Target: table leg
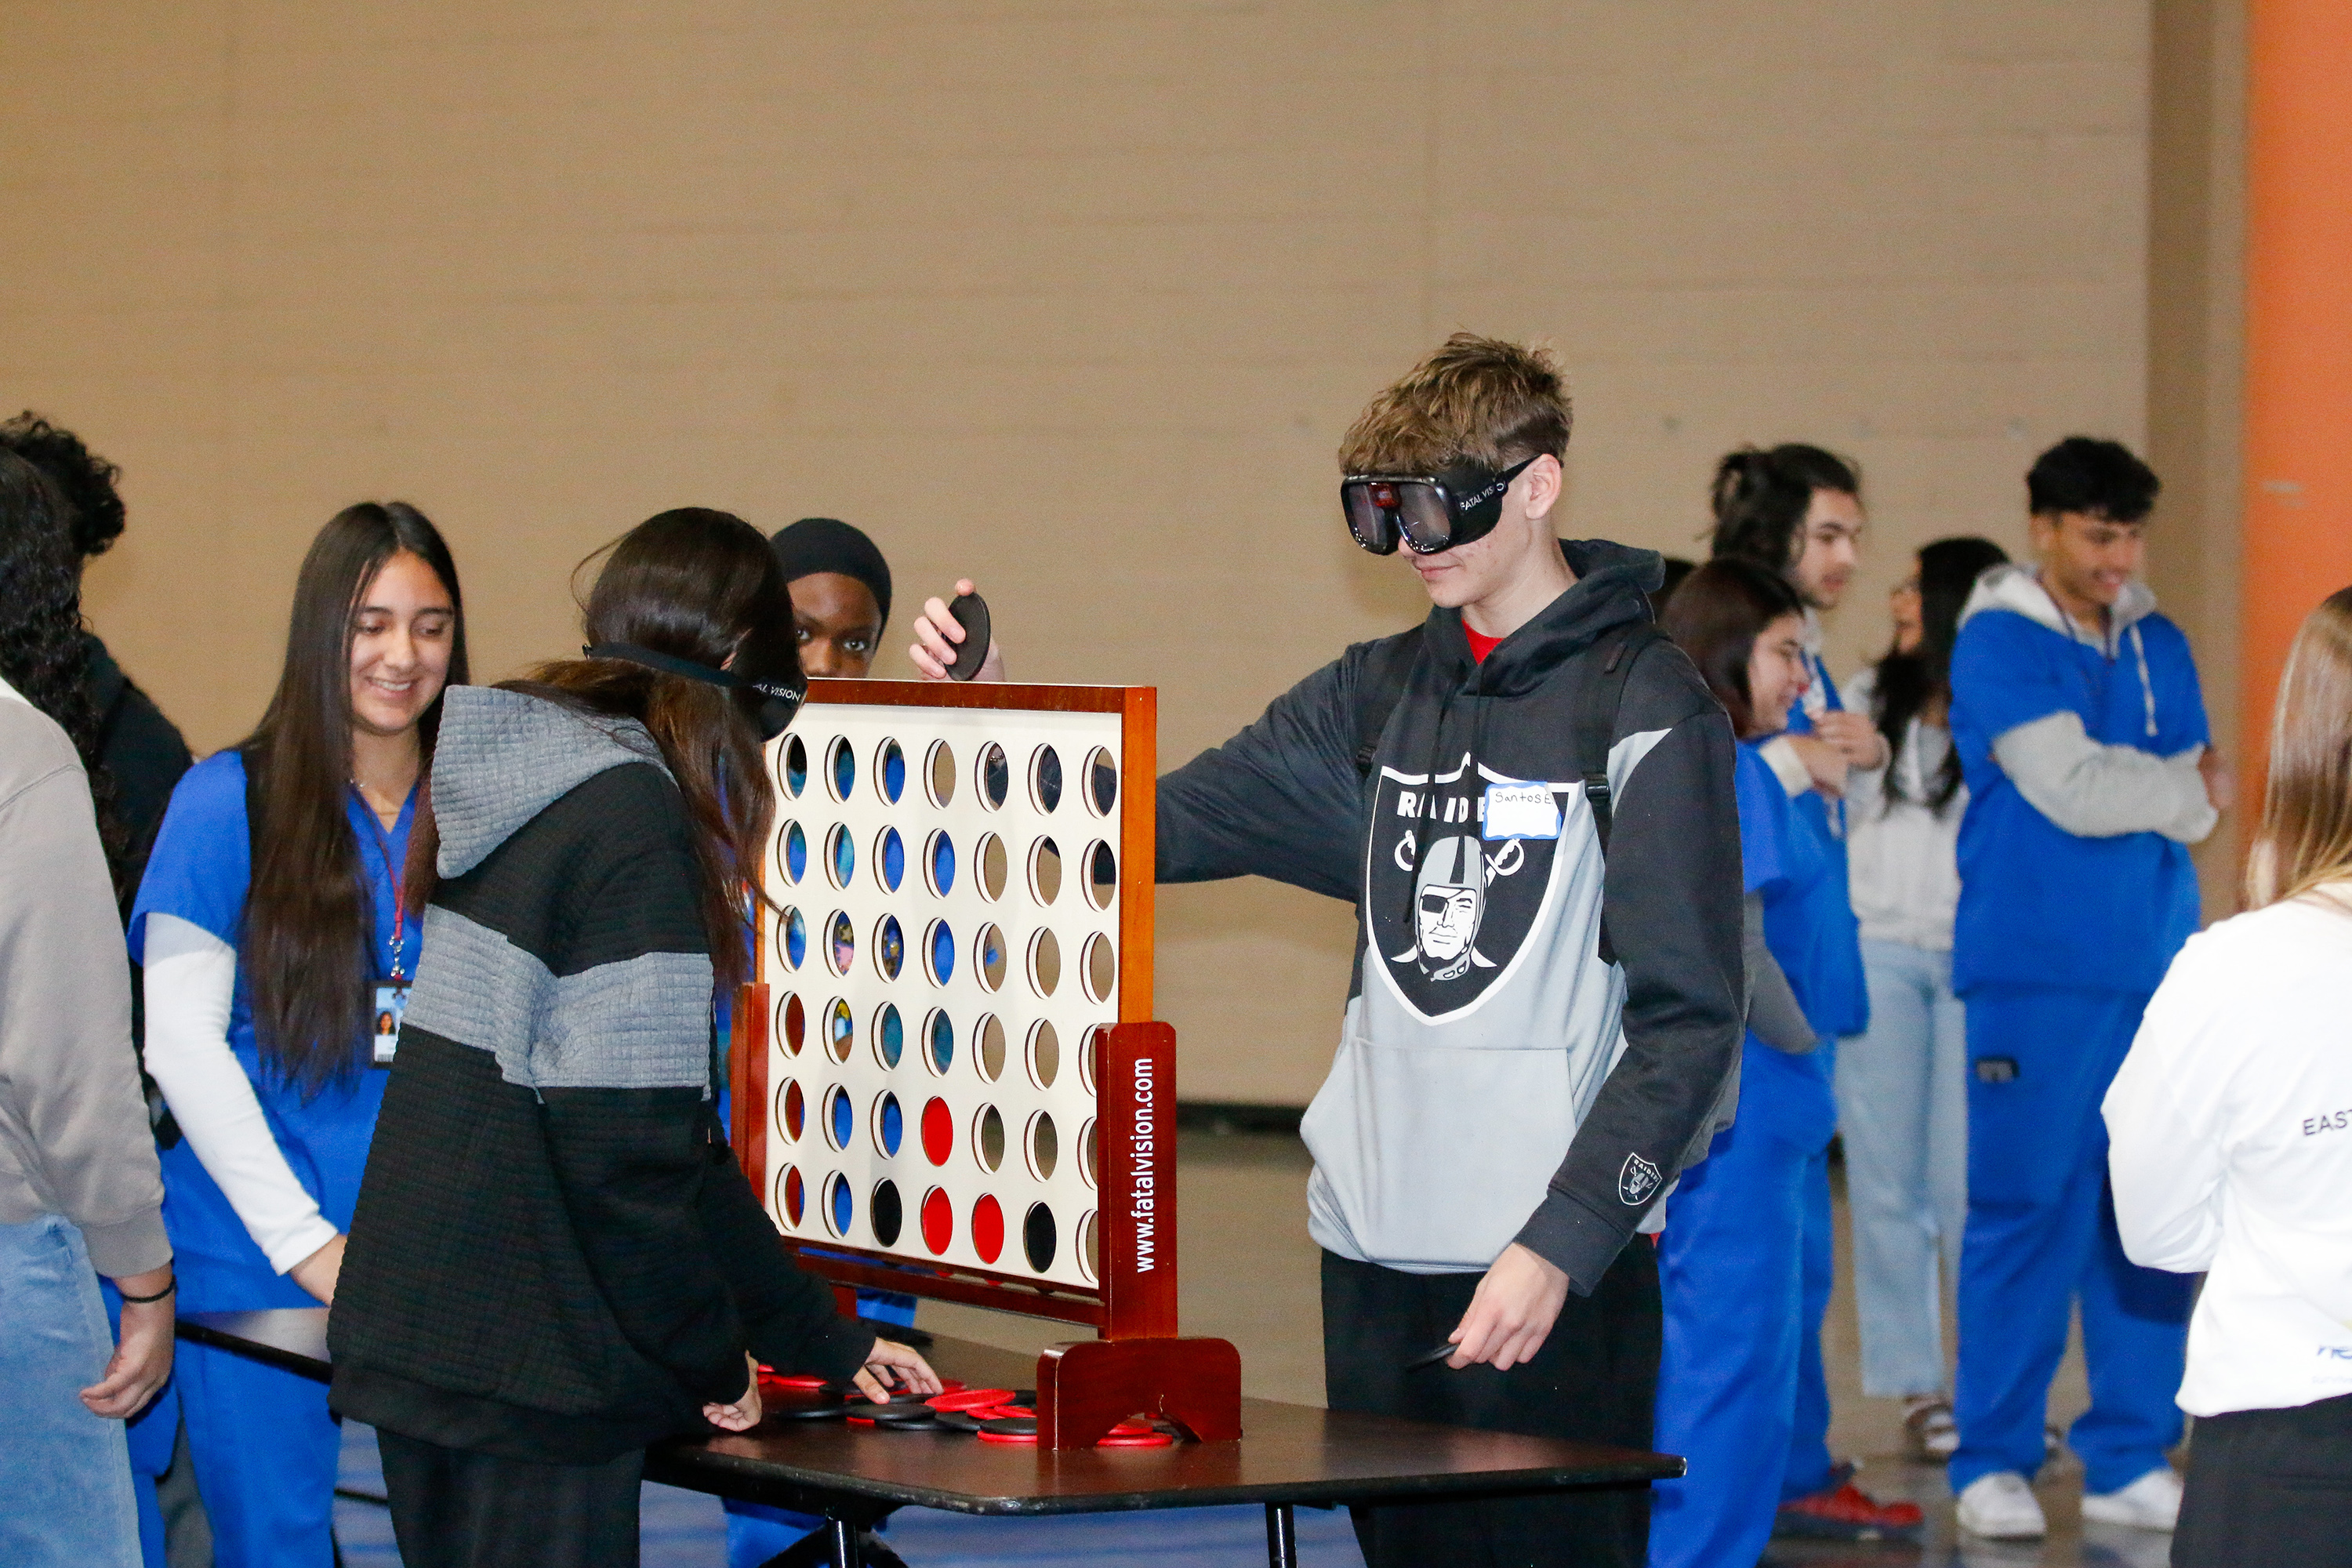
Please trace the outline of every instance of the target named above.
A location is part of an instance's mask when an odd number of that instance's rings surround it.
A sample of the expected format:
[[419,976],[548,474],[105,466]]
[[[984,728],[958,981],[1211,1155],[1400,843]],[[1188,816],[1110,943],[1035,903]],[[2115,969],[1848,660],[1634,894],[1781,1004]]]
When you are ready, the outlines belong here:
[[1287,1502],[1265,1504],[1269,1568],[1296,1568],[1298,1563],[1293,1505]]
[[857,1525],[848,1521],[835,1518],[827,1520],[827,1528],[830,1537],[832,1568],[863,1568],[864,1560]]

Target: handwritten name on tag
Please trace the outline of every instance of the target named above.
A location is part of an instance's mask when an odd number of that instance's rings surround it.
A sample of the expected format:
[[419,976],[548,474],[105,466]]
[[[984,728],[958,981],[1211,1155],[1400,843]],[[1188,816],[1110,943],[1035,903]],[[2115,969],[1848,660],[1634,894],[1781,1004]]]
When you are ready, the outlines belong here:
[[1562,832],[1562,817],[1551,786],[1542,783],[1489,785],[1486,793],[1483,817],[1483,838],[1491,841],[1517,838],[1557,840]]

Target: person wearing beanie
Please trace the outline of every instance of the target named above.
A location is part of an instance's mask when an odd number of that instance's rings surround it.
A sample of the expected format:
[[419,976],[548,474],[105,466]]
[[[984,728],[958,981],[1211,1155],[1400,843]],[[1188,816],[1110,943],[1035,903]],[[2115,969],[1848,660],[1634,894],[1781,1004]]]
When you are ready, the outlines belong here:
[[772,542],[783,566],[793,605],[803,668],[812,678],[863,679],[870,669],[891,605],[891,575],[884,554],[866,534],[850,524],[831,518],[804,518],[772,535]]

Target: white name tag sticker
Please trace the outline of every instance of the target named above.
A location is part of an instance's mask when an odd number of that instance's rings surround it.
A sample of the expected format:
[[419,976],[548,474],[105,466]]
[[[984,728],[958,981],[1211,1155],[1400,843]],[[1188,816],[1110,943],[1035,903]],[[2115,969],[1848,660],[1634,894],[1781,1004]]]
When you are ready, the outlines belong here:
[[1489,785],[1485,795],[1482,835],[1486,840],[1530,839],[1558,840],[1562,831],[1562,816],[1551,786],[1541,783]]

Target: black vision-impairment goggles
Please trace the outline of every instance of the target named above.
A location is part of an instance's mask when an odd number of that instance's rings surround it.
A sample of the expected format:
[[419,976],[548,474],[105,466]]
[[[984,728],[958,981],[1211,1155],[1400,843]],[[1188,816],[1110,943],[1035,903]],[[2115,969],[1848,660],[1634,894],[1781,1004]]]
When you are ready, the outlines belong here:
[[756,721],[762,742],[772,741],[786,731],[804,698],[807,687],[806,678],[796,671],[779,680],[755,679],[632,644],[606,643],[586,646],[582,651],[587,658],[617,659],[746,696],[747,700],[755,698]]
[[1341,495],[1344,516],[1354,540],[1366,550],[1381,556],[1393,553],[1401,542],[1416,553],[1433,554],[1475,542],[1491,532],[1500,521],[1504,495],[1512,481],[1537,459],[1532,457],[1499,472],[1470,464],[1456,465],[1433,475],[1357,474],[1342,479]]

